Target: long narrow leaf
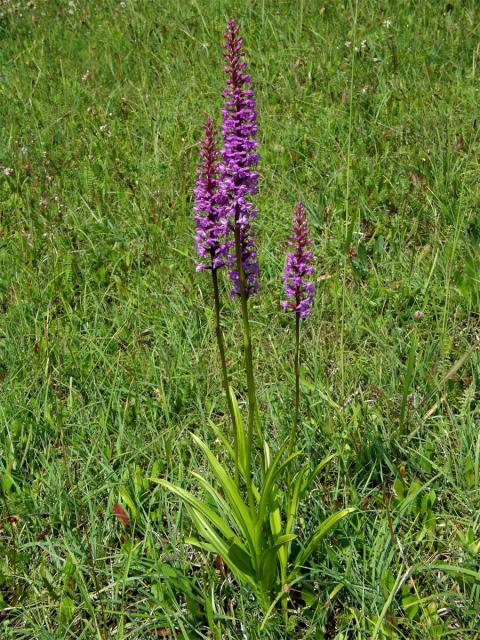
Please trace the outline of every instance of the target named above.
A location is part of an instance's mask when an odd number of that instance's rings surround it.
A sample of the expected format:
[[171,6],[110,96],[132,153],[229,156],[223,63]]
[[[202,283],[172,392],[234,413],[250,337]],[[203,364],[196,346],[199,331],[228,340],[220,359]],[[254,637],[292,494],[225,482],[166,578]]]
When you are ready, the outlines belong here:
[[261,527],[265,518],[266,509],[271,498],[272,490],[278,477],[293,459],[299,455],[299,452],[296,452],[290,456],[280,465],[281,458],[288,444],[288,440],[286,440],[275,457],[267,471],[264,481],[264,485],[261,492],[261,496],[258,510],[257,527]]
[[242,419],[237,400],[234,392],[231,386],[229,386],[229,390],[230,398],[233,410],[237,442],[239,462],[240,471],[242,472],[243,477],[245,477],[247,466],[247,460],[244,428]]
[[253,579],[256,577],[252,565],[251,558],[245,550],[245,547],[238,537],[229,541],[228,555],[228,559],[241,569],[244,574],[249,575]]
[[314,470],[309,476],[306,481],[302,486],[300,494],[300,498],[304,496],[306,492],[310,487],[320,472],[332,459],[336,457],[335,453],[326,457],[319,463],[317,465]]
[[191,436],[204,453],[214,474],[225,494],[225,498],[229,503],[236,522],[244,537],[251,552],[252,557],[257,557],[260,551],[256,543],[254,523],[247,507],[241,497],[233,479],[229,476],[204,442],[194,434]]
[[193,538],[189,538],[188,542],[193,545],[211,553],[219,554],[236,576],[240,579],[246,580],[254,586],[255,582],[252,575],[247,572],[243,571],[241,567],[236,563],[234,558],[229,557],[229,549],[231,545],[216,534],[208,525],[199,513],[191,509],[192,518],[199,532],[206,542]]
[[315,531],[309,539],[304,549],[300,551],[295,561],[293,574],[304,565],[318,545],[323,539],[334,527],[337,523],[348,515],[356,510],[354,507],[349,507],[333,514],[326,519]]
[[178,496],[183,500],[191,507],[195,509],[211,522],[226,539],[229,539],[235,535],[235,533],[216,512],[201,501],[201,500],[188,491],[165,480],[161,479],[150,478],[150,480],[159,484]]
[[[235,519],[231,509],[228,503],[213,487],[208,481],[199,474],[195,472],[192,472],[192,475],[196,478],[199,483],[211,496],[215,502],[219,510],[219,516],[223,521],[228,520],[235,522]],[[240,538],[238,543],[243,545],[243,550],[247,553],[247,548],[240,542]]]
[[[234,450],[230,443],[224,434],[213,422],[214,421],[209,420],[209,424],[216,437],[220,440],[223,446],[233,462],[235,461],[235,455]],[[256,486],[252,482],[252,491],[255,499],[258,503],[260,499],[259,491]],[[241,463],[239,469],[241,477],[246,478],[246,474],[245,470],[242,466]]]
[[217,427],[213,421],[209,419],[208,423],[215,435],[220,441],[227,452],[234,462],[235,456],[234,450],[229,441],[221,429]]
[[270,530],[274,539],[281,535],[282,525],[282,521],[279,501],[278,490],[273,496],[272,494],[269,504]]
[[[269,513],[270,527],[274,540],[277,542],[281,535],[282,524],[282,520],[279,502],[278,489],[277,492],[273,495],[269,504]],[[277,555],[280,568],[280,574],[282,583],[286,580],[286,576],[288,561],[288,546],[284,544],[277,549]]]
[[270,448],[267,442],[265,440],[263,445],[264,449],[264,457],[265,471],[266,473],[271,464],[271,455]]
[[228,550],[228,544],[226,540],[219,535],[204,516],[194,508],[188,508],[189,512],[192,519],[200,536],[205,539],[214,551],[224,557],[226,557]]
[[190,543],[211,552],[219,554],[232,570],[240,579],[247,579],[251,584],[255,584],[254,579],[255,575],[249,557],[238,544],[239,540],[234,536],[230,541],[226,541],[219,536],[209,525],[202,515],[192,508],[190,509],[193,520],[201,536],[206,540],[206,544],[194,539],[190,539]]
[[[283,535],[278,538],[276,542],[263,552],[260,560],[259,567],[260,567],[259,574],[260,579],[265,590],[270,591],[277,576],[277,566],[275,561],[279,550],[283,548],[297,536],[293,535]],[[284,576],[280,576],[282,580]]]
[[286,527],[285,529],[286,533],[292,533],[294,528],[295,520],[297,515],[300,498],[303,479],[306,471],[306,467],[302,467],[296,475],[293,485],[293,490],[287,505],[287,514]]

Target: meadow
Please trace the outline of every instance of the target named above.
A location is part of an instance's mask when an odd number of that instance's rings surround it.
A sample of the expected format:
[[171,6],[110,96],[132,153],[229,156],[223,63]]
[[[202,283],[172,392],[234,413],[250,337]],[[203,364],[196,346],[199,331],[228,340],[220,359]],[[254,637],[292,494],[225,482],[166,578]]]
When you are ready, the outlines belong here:
[[[324,0],[94,0],[0,0],[0,640],[127,639],[165,638],[361,640],[480,639],[480,259],[479,116],[480,6],[476,0]],[[193,193],[198,147],[206,114],[218,119],[224,81],[221,46],[226,21],[233,16],[239,19],[257,101],[260,179],[256,225],[261,289],[250,301],[256,384],[266,437],[273,449],[291,433],[294,398],[293,325],[281,308],[286,241],[296,200],[302,198],[309,221],[315,257],[315,303],[303,331],[299,439],[303,458],[313,464],[334,453],[301,506],[297,530],[306,536],[326,517],[345,507],[356,507],[316,549],[290,606],[287,625],[278,606],[266,614],[247,586],[238,582],[220,558],[194,548],[187,540],[194,527],[183,502],[156,481],[165,479],[199,493],[190,471],[210,478],[210,471],[190,434],[197,434],[221,457],[222,451],[209,425],[230,433],[217,355],[209,279],[195,271]],[[229,368],[242,413],[247,408],[238,309],[222,273],[220,284]]]

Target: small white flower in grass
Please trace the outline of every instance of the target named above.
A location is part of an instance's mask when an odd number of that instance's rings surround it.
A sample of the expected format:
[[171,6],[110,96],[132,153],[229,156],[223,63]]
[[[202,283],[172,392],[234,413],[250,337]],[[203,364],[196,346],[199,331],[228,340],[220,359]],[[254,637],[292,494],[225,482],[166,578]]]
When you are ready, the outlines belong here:
[[383,22],[383,26],[386,28],[390,28],[392,25],[392,21],[389,19],[385,19]]
[[4,171],[4,175],[8,177],[13,175],[15,171],[14,168],[10,167],[5,167],[3,173]]

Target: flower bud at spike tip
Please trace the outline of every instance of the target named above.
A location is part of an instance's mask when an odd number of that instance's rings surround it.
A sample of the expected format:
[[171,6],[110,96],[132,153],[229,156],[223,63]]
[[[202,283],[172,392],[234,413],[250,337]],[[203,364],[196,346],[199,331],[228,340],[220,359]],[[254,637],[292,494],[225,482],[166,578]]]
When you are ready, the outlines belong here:
[[194,209],[196,228],[196,243],[199,260],[197,264],[197,271],[210,268],[217,269],[227,264],[229,245],[226,238],[228,231],[228,223],[223,210],[218,203],[219,196],[218,192],[219,178],[219,157],[217,135],[211,119],[206,119],[204,134],[200,144],[200,156],[197,166],[197,178],[194,193],[195,198]]
[[[239,24],[233,19],[228,22],[224,46],[225,69],[227,80],[223,94],[225,101],[222,111],[222,133],[223,137],[222,160],[220,171],[219,200],[229,221],[231,231],[238,225],[241,248],[242,265],[245,276],[247,296],[258,290],[258,261],[254,243],[255,237],[250,223],[257,213],[249,197],[257,193],[258,183],[258,174],[255,169],[258,162],[257,146],[256,105],[249,75],[245,72],[246,64],[244,60],[243,40],[238,34]],[[230,269],[229,274],[232,284],[231,295],[240,295],[239,271],[235,267],[236,255],[233,247],[229,258]]]
[[284,310],[291,309],[301,318],[305,318],[310,314],[314,291],[314,283],[307,278],[313,274],[313,253],[310,247],[311,243],[306,215],[302,203],[298,202],[293,213],[293,225],[288,245],[293,250],[287,252],[287,259],[283,275],[283,279],[287,300],[282,302]]

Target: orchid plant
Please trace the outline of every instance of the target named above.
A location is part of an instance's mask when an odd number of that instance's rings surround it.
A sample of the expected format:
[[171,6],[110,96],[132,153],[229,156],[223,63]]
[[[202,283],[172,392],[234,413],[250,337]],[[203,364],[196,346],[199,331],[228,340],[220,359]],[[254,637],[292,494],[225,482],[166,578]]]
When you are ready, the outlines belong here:
[[[219,460],[204,441],[196,435],[191,435],[210,466],[214,482],[193,471],[193,475],[204,493],[201,497],[165,480],[158,481],[187,505],[197,532],[197,537],[188,539],[191,544],[205,551],[220,555],[240,583],[247,584],[255,591],[261,605],[269,612],[281,601],[286,621],[288,617],[288,600],[291,586],[301,579],[310,557],[320,542],[340,520],[352,512],[352,508],[343,509],[329,516],[312,532],[309,538],[293,548],[291,543],[297,538],[296,527],[300,502],[323,468],[334,456],[327,456],[312,469],[309,460],[298,464],[302,453],[296,449],[300,415],[300,326],[310,313],[314,295],[312,250],[305,210],[300,201],[294,208],[292,229],[283,277],[286,299],[281,305],[295,317],[295,409],[292,428],[288,437],[275,453],[270,450],[260,416],[255,384],[248,299],[259,291],[259,273],[253,224],[257,211],[252,201],[258,189],[256,104],[250,78],[246,71],[245,53],[237,21],[229,20],[225,35],[224,50],[226,81],[221,131],[223,144],[219,152],[217,132],[211,119],[206,120],[197,169],[194,210],[196,225],[197,271],[207,270],[211,272],[216,335],[225,397],[232,424],[232,434],[225,433],[212,422],[211,427],[226,455]],[[239,299],[242,320],[244,361],[247,384],[248,415],[246,428],[229,378],[222,327],[218,272],[226,267],[231,284],[231,296]],[[253,454],[257,449],[261,453],[256,460]]]

